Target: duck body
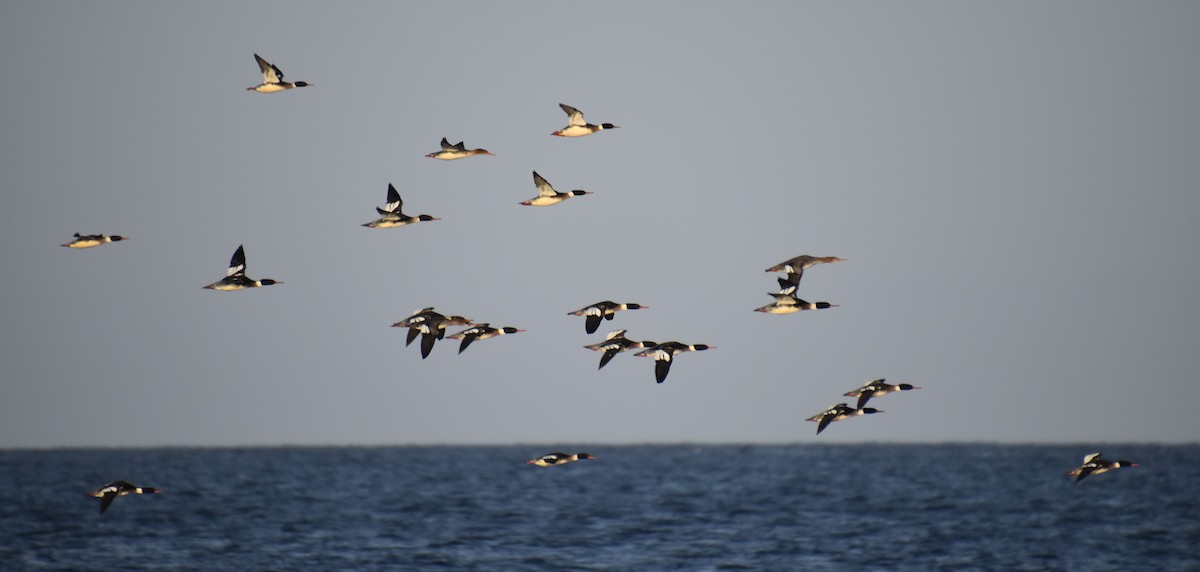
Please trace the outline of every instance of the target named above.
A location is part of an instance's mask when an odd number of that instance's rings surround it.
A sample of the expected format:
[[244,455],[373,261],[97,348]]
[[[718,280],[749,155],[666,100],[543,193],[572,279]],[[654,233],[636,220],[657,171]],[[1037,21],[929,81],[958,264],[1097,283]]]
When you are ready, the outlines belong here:
[[602,368],[614,357],[620,353],[634,349],[641,349],[658,345],[652,341],[639,341],[631,340],[625,337],[626,330],[622,329],[610,332],[604,341],[584,346],[587,349],[603,352],[599,364],[598,369]]
[[220,291],[235,291],[250,288],[280,284],[284,282],[271,279],[254,280],[245,275],[246,265],[244,247],[241,244],[232,256],[226,277],[202,288]]
[[387,202],[384,207],[376,207],[376,211],[381,217],[374,221],[361,225],[370,228],[393,228],[421,222],[434,221],[441,219],[428,215],[408,216],[403,214],[402,210],[403,202],[398,192],[393,185],[389,182],[387,196]]
[[1140,465],[1124,460],[1107,460],[1102,458],[1102,453],[1097,452],[1085,456],[1081,466],[1066,473],[1067,476],[1073,476],[1076,483],[1093,474],[1101,474],[1113,470],[1126,467],[1136,467]]
[[64,247],[79,249],[92,248],[104,244],[125,240],[128,238],[118,235],[105,235],[101,234],[91,235],[82,235],[79,233],[73,233],[74,240],[61,245]]
[[905,383],[893,385],[887,384],[885,379],[877,379],[857,389],[851,391],[844,394],[846,396],[858,398],[856,408],[861,409],[873,397],[880,397],[894,392],[920,389],[922,388]]
[[838,306],[827,302],[808,302],[795,296],[796,285],[791,285],[778,292],[768,294],[775,298],[775,302],[765,306],[755,309],[756,312],[761,312],[771,314],[790,314],[805,310],[826,309]]
[[161,493],[161,490],[153,487],[139,487],[123,480],[119,480],[107,484],[97,489],[84,493],[88,496],[100,499],[99,512],[103,515],[117,496],[124,496],[130,494],[154,494]]
[[554,205],[573,197],[591,194],[590,192],[582,190],[574,190],[567,192],[558,192],[542,177],[535,171],[533,171],[533,177],[535,185],[538,190],[538,196],[534,198],[520,203],[520,205],[541,207]]
[[660,384],[664,382],[669,372],[674,356],[688,352],[715,349],[715,347],[704,344],[685,344],[675,341],[668,341],[643,350],[634,355],[640,357],[652,357],[655,361],[655,372],[656,382]]
[[589,135],[607,129],[614,129],[619,127],[610,123],[605,123],[597,125],[591,124],[586,122],[581,111],[571,106],[565,104],[559,103],[560,108],[568,115],[568,125],[565,127],[552,133],[553,136],[568,137],[579,137]]
[[518,333],[525,331],[512,327],[493,328],[487,323],[480,323],[449,336],[450,339],[462,339],[459,349],[460,354],[470,345],[477,340],[485,340],[504,335]]
[[560,452],[554,452],[525,462],[529,464],[541,467],[557,466],[580,460],[594,459],[597,458],[587,453],[568,454]]
[[833,422],[839,421],[866,414],[882,413],[884,411],[870,408],[857,409],[850,407],[845,403],[839,403],[818,414],[806,419],[810,421],[818,422],[817,435],[819,435],[827,426]]
[[612,320],[616,311],[629,310],[645,309],[649,307],[634,303],[617,303],[609,300],[605,300],[585,307],[575,311],[568,313],[568,315],[580,316],[585,316],[585,331],[589,334],[594,333],[598,328],[603,319]]
[[258,85],[246,88],[249,91],[253,91],[261,93],[273,93],[287,90],[299,87],[306,87],[311,85],[303,81],[295,82],[287,82],[283,81],[284,75],[279,68],[271,64],[257,54],[253,54],[263,76],[263,81]]
[[442,160],[454,160],[479,155],[495,155],[484,149],[466,149],[463,141],[451,146],[447,138],[443,138],[440,143],[442,150],[426,155],[426,157]]

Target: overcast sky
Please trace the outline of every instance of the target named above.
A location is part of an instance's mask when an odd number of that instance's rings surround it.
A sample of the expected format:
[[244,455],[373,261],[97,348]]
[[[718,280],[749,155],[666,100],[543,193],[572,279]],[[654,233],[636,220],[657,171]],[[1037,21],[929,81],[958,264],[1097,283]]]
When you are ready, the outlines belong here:
[[[1200,4],[1187,2],[692,2],[312,3],[9,2],[0,4],[0,260],[0,447],[136,445],[496,443],[983,441],[1028,442],[1195,441],[1200,433],[1200,264]],[[478,342],[460,356],[452,339],[438,344],[426,361],[391,324],[426,306],[527,332]],[[655,385],[652,360],[624,354],[597,372],[598,354],[582,349],[617,327],[636,339],[713,344],[716,350],[679,356],[665,384]],[[806,272],[797,294],[841,307],[789,315],[753,313],[777,286],[767,267],[801,253],[847,259]],[[834,424],[818,438],[805,419],[877,377],[924,387],[871,402],[886,413]],[[250,277],[283,280],[284,285],[227,294],[200,288],[221,277],[237,245],[244,243]],[[400,191],[407,214],[432,214],[441,220],[388,230],[366,228],[391,183]],[[603,299],[645,304],[588,334],[572,310]],[[549,136],[567,123],[560,101],[621,128],[574,140]],[[312,87],[273,94],[244,91],[261,81],[254,52]],[[533,169],[559,188],[594,192],[545,209],[517,205],[534,196]],[[444,136],[496,154],[449,162],[425,158]],[[131,240],[80,251],[60,247],[74,232],[123,234]]]

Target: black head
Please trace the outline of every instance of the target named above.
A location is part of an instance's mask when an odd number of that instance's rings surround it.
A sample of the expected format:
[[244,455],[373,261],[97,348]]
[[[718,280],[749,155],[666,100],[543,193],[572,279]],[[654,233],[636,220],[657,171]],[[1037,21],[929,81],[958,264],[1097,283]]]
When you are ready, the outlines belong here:
[[588,459],[592,459],[596,458],[587,453],[578,453],[577,457],[581,460]]
[[629,304],[625,304],[626,308],[630,310],[635,310],[640,309],[643,307],[639,304],[635,303],[627,303]]
[[430,215],[424,214],[423,214],[416,217],[421,221],[428,221],[441,220],[439,219]]
[[109,237],[111,241],[115,242],[118,241],[125,240],[125,237],[118,235],[113,235]]
[[692,347],[694,351],[703,351],[709,349],[710,346],[709,346],[705,344],[696,344]]
[[883,412],[883,411],[875,409],[875,408],[868,407],[860,410],[862,413],[867,414],[872,414],[876,413]]
[[302,81],[298,81],[293,84],[297,87],[306,87],[310,85],[306,82]]
[[900,390],[911,390],[916,388],[913,385],[905,383],[902,383],[897,386]]
[[609,123],[603,123],[601,126],[605,129],[613,129],[619,127]]
[[279,284],[283,284],[281,283],[283,282],[272,279],[264,279],[260,281],[261,285],[265,286]]
[[512,334],[517,333],[523,331],[513,327],[504,327],[500,329],[506,334]]
[[574,196],[580,196],[588,194],[591,194],[587,191],[581,190],[572,190],[571,193]]

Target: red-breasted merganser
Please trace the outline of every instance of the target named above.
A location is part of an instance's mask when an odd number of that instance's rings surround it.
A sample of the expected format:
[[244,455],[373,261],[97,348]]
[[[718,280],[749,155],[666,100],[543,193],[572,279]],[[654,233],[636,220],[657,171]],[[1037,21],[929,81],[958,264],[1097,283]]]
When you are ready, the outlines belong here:
[[370,228],[392,228],[420,222],[441,220],[426,214],[415,216],[405,216],[402,211],[403,201],[393,185],[389,182],[387,196],[387,202],[383,208],[376,207],[377,213],[381,215],[380,219],[361,225]]
[[284,75],[282,71],[277,67],[271,64],[256,54],[253,54],[263,75],[263,82],[256,86],[246,88],[247,90],[262,93],[272,93],[286,90],[298,87],[306,87],[311,85],[303,81],[295,82],[287,82],[283,81]]
[[503,335],[524,332],[523,330],[512,327],[493,328],[487,323],[480,323],[449,336],[450,339],[462,339],[459,349],[460,354],[472,343],[476,340],[484,340]]
[[560,452],[554,452],[537,458],[526,461],[526,464],[535,465],[541,467],[546,467],[560,465],[575,461],[589,459],[597,458],[587,453],[568,454]]
[[422,359],[426,358],[430,353],[436,341],[442,339],[445,335],[445,330],[448,326],[457,325],[470,325],[474,322],[470,319],[460,316],[446,316],[433,310],[433,306],[416,311],[412,316],[393,324],[392,327],[402,327],[409,328],[406,340],[406,346],[411,344],[419,334],[422,338],[421,349]]
[[119,480],[107,484],[97,489],[84,493],[88,496],[101,499],[99,507],[100,514],[104,514],[116,497],[131,494],[152,494],[161,493],[163,490],[152,487],[139,487],[123,480]]
[[683,353],[693,351],[702,351],[715,348],[715,346],[700,344],[689,345],[674,341],[668,341],[639,352],[634,356],[643,357],[651,357],[655,359],[656,365],[655,373],[657,383],[663,383],[668,375],[674,356]]
[[775,298],[775,302],[771,304],[754,309],[757,312],[762,312],[772,314],[789,314],[805,310],[824,309],[838,306],[827,302],[808,302],[798,298],[794,294],[797,286],[788,286],[783,290],[773,293],[767,293]]
[[589,135],[605,129],[614,129],[619,127],[608,122],[598,125],[590,124],[586,122],[581,111],[573,107],[560,103],[559,105],[568,117],[568,126],[552,133],[553,136],[568,137],[577,137]]
[[249,278],[245,275],[246,264],[243,246],[241,244],[232,256],[226,277],[202,288],[223,291],[234,291],[248,288],[266,286],[277,284],[283,284],[283,282],[271,279],[254,280]]
[[618,303],[606,300],[585,307],[570,313],[567,315],[582,316],[586,317],[585,326],[585,331],[589,334],[594,333],[598,328],[603,319],[612,320],[616,311],[627,310],[648,309],[648,306],[640,305],[636,303]]
[[631,340],[625,337],[626,330],[621,329],[610,332],[604,341],[582,347],[595,351],[600,351],[604,352],[600,359],[598,369],[603,368],[616,354],[633,349],[641,349],[657,345],[655,342],[646,340],[640,341]]
[[892,392],[913,390],[922,388],[905,383],[894,385],[885,383],[885,379],[877,379],[859,388],[844,394],[845,396],[858,397],[856,408],[861,409],[873,397],[880,397]]
[[832,422],[839,421],[866,414],[880,413],[884,411],[869,407],[861,409],[850,408],[846,403],[839,403],[818,414],[807,419],[807,421],[813,421],[819,423],[817,430],[818,435]]
[[1074,482],[1078,482],[1090,475],[1095,474],[1099,474],[1120,468],[1127,467],[1136,467],[1140,465],[1124,460],[1109,461],[1102,458],[1102,453],[1097,452],[1085,456],[1083,460],[1083,465],[1066,473],[1067,476],[1075,477]]
[[593,193],[582,190],[574,190],[567,192],[558,192],[542,177],[534,170],[533,175],[534,183],[538,190],[538,196],[534,198],[520,203],[521,205],[530,206],[548,206],[556,204],[573,197],[580,196]]
[[484,149],[473,149],[469,150],[465,148],[465,144],[461,140],[458,144],[451,145],[447,139],[443,138],[441,141],[441,150],[433,153],[427,154],[426,157],[442,160],[452,160],[459,159],[476,155],[495,155]]
[[790,286],[797,286],[805,270],[819,264],[841,262],[846,260],[835,257],[815,257],[807,255],[800,255],[771,267],[766,270],[766,272],[786,272],[788,277],[778,279],[781,288],[786,288]]
[[65,247],[79,249],[91,248],[103,244],[125,240],[128,238],[118,235],[105,235],[101,234],[93,235],[82,235],[79,233],[74,233],[74,240],[61,246]]

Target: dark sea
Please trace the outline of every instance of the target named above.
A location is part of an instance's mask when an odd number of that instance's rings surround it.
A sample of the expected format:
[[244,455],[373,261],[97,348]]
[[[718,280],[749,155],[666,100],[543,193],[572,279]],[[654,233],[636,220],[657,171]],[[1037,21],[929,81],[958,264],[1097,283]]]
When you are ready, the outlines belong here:
[[[1040,571],[1200,571],[1200,446],[1016,446],[974,445],[594,446],[579,449],[599,458],[545,469],[523,463],[550,450],[531,446],[417,447],[74,449],[0,451],[0,484],[9,492],[0,521],[0,570],[462,570],[517,571],[567,570]],[[119,497],[102,517],[97,502],[81,493],[116,479],[165,489],[164,494]],[[1142,465],[1090,477],[1075,485],[1063,474],[1093,450]]]

